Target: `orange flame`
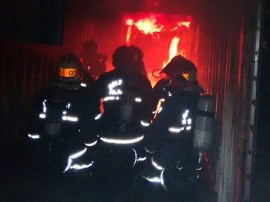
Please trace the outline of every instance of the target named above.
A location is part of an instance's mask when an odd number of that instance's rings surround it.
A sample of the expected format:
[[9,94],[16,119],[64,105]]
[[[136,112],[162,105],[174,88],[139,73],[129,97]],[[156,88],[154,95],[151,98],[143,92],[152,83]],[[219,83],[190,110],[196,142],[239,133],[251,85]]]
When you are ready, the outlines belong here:
[[132,26],[134,21],[135,20],[133,20],[129,18],[127,19],[126,19],[125,23],[127,24],[125,25]]
[[[152,52],[150,55],[150,60],[149,58],[146,63],[151,62],[147,65],[148,69],[148,78],[150,79],[152,86],[156,83],[158,79],[158,75],[153,76],[151,71],[156,69],[154,67],[164,67],[170,62],[173,57],[180,54],[186,58],[187,50],[185,36],[181,38],[181,48],[178,49],[180,40],[179,35],[185,34],[191,27],[192,22],[192,18],[190,16],[172,15],[167,15],[160,13],[137,12],[135,13],[123,13],[122,20],[123,23],[126,27],[126,35],[125,37],[126,45],[130,45],[132,43],[140,43],[142,39],[139,34],[148,35],[147,38],[148,40],[151,36],[151,44],[156,45],[161,45],[161,50],[159,50],[159,54],[163,57],[157,60],[152,57]],[[171,40],[169,48],[164,50],[164,46],[163,42],[167,43],[168,38]]]
[[139,30],[143,33],[146,34],[153,34],[155,32],[160,32],[163,28],[165,26],[156,24],[157,20],[156,20],[155,16],[151,16],[148,18],[141,19],[134,23],[134,24],[138,29]]
[[181,20],[179,21],[180,16],[172,15],[168,17],[163,14],[153,13],[137,13],[132,15],[130,14],[124,16],[123,19],[124,24],[128,26],[127,28],[126,43],[129,44],[132,33],[132,28],[133,26],[137,28],[141,33],[153,35],[158,34],[162,32],[169,32],[182,31],[190,28],[191,21],[192,21],[191,17],[188,16],[185,20]]
[[126,44],[129,45],[130,45],[130,40],[132,27],[134,20],[133,20],[129,18],[125,20],[125,24],[127,25],[127,29],[126,40]]
[[169,63],[172,58],[178,54],[178,44],[180,40],[180,38],[178,37],[174,37],[171,42],[169,50],[169,58],[167,62],[163,62],[163,67],[167,66],[165,65]]
[[190,27],[190,23],[192,22],[189,21],[181,21],[183,22],[179,22],[176,24],[180,27],[183,26],[189,28]]
[[129,26],[127,28],[126,40],[126,44],[129,45],[130,45],[130,40],[131,32],[131,28],[133,27]]
[[169,60],[170,60],[175,56],[177,55],[178,51],[178,44],[180,40],[180,38],[176,37],[174,37],[171,42],[171,44],[169,50]]

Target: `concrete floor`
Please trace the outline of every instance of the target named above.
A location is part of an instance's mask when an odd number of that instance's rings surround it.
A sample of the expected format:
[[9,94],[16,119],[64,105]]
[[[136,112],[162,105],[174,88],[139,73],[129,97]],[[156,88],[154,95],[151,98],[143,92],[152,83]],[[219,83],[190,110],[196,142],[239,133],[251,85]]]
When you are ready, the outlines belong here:
[[260,145],[257,148],[256,157],[255,161],[253,174],[251,184],[251,202],[269,202],[270,200],[270,148],[264,147]]
[[37,172],[28,162],[28,156],[26,156],[23,150],[14,150],[11,152],[10,150],[1,153],[0,158],[1,165],[0,168],[0,201],[3,202],[76,202],[74,201],[85,202],[95,201],[99,202],[113,201],[129,186],[131,186],[129,181],[122,179],[120,179],[114,182],[110,181],[111,180],[106,181],[94,178],[88,173],[81,174],[75,173],[64,174],[59,172],[57,173],[49,172]]
[[[124,201],[133,202],[162,202],[179,201],[176,196],[168,194],[168,193],[159,187],[151,185],[147,182],[140,179],[121,178],[113,178],[106,181],[99,178],[96,178],[89,174],[79,175],[75,173],[67,175],[65,174],[58,175],[47,172],[42,173],[34,172],[27,163],[30,157],[24,154],[26,154],[23,147],[21,149],[15,148],[0,149],[0,160],[1,164],[0,169],[0,201],[3,202],[81,202],[126,202]],[[204,199],[199,202],[216,202],[216,194],[206,189],[201,189],[200,193],[200,197]]]
[[[156,202],[179,201],[174,199],[163,190],[158,187],[154,187],[140,180],[129,181],[124,179],[112,179],[108,181],[101,181],[88,174],[78,175],[75,173],[72,175],[56,175],[48,173],[36,173],[29,169],[26,163],[29,159],[25,152],[23,147],[18,145],[11,147],[1,147],[0,152],[0,202],[72,202],[76,201],[81,202],[106,202],[119,201],[117,202],[132,201],[149,202],[154,201]],[[263,145],[259,144],[257,148],[255,161],[251,183],[251,198],[250,202],[266,202],[270,201],[270,148],[268,144]],[[201,192],[205,202],[216,201],[213,197],[210,192],[207,190]]]

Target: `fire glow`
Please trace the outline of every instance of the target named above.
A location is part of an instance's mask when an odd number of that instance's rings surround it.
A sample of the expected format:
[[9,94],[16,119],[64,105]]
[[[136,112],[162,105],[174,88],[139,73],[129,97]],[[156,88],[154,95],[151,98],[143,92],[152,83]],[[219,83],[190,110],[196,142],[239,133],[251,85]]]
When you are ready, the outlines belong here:
[[130,42],[130,37],[134,28],[138,30],[143,34],[148,35],[148,34],[153,35],[158,33],[167,32],[173,32],[178,31],[185,30],[190,28],[191,21],[191,17],[186,17],[186,19],[179,19],[182,18],[176,15],[172,15],[169,17],[163,14],[145,13],[137,13],[133,15],[129,14],[124,15],[123,18],[124,23],[127,27],[126,43],[129,44]]
[[[155,77],[151,78],[151,72],[156,69],[161,69],[175,56],[180,54],[186,58],[190,41],[188,37],[187,38],[191,25],[193,19],[189,16],[173,15],[169,15],[157,13],[145,13],[140,12],[136,13],[124,13],[122,16],[122,21],[126,29],[126,34],[125,41],[126,45],[137,44],[145,51],[145,56],[149,56],[145,59],[146,67],[152,86],[155,82]],[[152,50],[155,54],[148,52],[146,53],[147,50],[151,51]],[[149,47],[153,48],[150,50]]]
[[171,59],[178,54],[178,44],[180,40],[180,38],[178,37],[174,37],[171,42],[169,50],[169,56],[168,61],[163,63],[163,67],[167,64],[168,64]]
[[137,28],[139,30],[143,33],[146,34],[152,34],[156,32],[161,32],[164,27],[164,25],[161,25],[157,24],[157,20],[156,20],[155,16],[150,16],[149,18],[139,19],[138,21],[134,22],[134,24]]

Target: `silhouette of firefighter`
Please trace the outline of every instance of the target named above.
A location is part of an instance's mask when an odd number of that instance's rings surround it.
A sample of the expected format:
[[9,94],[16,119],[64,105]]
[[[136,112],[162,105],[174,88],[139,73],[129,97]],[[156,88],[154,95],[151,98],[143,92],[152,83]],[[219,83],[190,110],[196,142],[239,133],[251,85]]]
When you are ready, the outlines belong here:
[[93,75],[94,79],[96,79],[102,74],[107,71],[106,70],[107,66],[106,61],[107,63],[108,58],[107,56],[98,52],[98,45],[94,39],[90,39],[86,41],[83,46],[83,52],[81,56],[84,66],[85,71],[88,72]]
[[113,170],[124,175],[124,172],[131,173],[131,168],[142,163],[141,162],[144,158],[143,140],[145,136],[145,131],[151,120],[152,98],[152,87],[145,73],[145,69],[143,59],[143,53],[141,49],[133,45],[129,46],[124,46],[117,47],[112,56],[114,69],[101,75],[95,82],[94,91],[100,103],[100,113],[97,118],[99,141],[104,150],[100,149],[105,152],[103,152],[104,157],[99,157],[98,159],[106,160],[104,167],[110,168],[112,167],[117,168],[120,170],[115,169]]
[[37,158],[36,166],[52,168],[57,172],[63,172],[69,155],[76,151],[87,141],[93,137],[95,139],[96,134],[95,132],[94,120],[91,119],[98,111],[98,106],[92,98],[92,87],[81,81],[83,74],[83,65],[79,57],[73,53],[62,56],[57,66],[57,75],[48,86],[41,90],[38,95],[34,107],[32,120],[28,132],[29,142],[33,152],[33,154],[40,154]]
[[[179,55],[173,58],[164,68],[161,72],[165,76],[155,85],[153,90],[157,108],[150,128],[145,140],[146,151],[148,152],[146,169],[142,173],[142,178],[146,180],[142,182],[130,189],[130,193],[123,196],[122,199],[123,201],[134,197],[142,191],[140,187],[148,187],[149,193],[151,200],[159,200],[164,197],[162,200],[191,202],[196,201],[216,201],[216,193],[213,191],[211,182],[204,178],[203,174],[205,167],[204,167],[202,154],[206,143],[202,141],[202,135],[204,131],[199,131],[201,136],[194,141],[194,136],[195,130],[198,137],[198,131],[196,130],[198,111],[198,104],[200,100],[204,96],[205,90],[198,84],[197,77],[197,68],[192,62]],[[204,198],[205,193],[211,195],[212,199]],[[158,199],[155,193],[160,193]],[[209,115],[206,113],[202,113],[202,116]],[[144,201],[143,196],[140,201]]]

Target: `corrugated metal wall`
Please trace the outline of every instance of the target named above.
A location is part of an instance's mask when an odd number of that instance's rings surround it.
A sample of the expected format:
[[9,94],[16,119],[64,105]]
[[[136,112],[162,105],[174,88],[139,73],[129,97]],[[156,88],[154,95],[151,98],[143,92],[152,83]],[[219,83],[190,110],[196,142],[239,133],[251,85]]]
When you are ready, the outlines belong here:
[[65,20],[64,25],[63,42],[63,46],[77,54],[81,54],[82,52],[83,43],[87,40],[91,38],[96,39],[97,37],[97,28],[94,23],[94,17],[92,12],[91,11],[93,8],[92,4],[88,4],[92,1],[83,1],[79,3],[77,2],[67,1],[66,5]]
[[[250,110],[251,104],[252,76],[254,65],[253,57],[255,45],[256,19],[256,4],[253,4],[253,8],[250,7],[251,4],[243,4],[240,3],[223,17],[220,12],[220,16],[215,16],[216,19],[208,19],[205,23],[200,25],[198,44],[198,52],[194,60],[198,68],[199,80],[202,85],[206,88],[208,92],[216,96],[217,106],[217,124],[215,144],[215,154],[212,160],[215,177],[215,187],[219,194],[219,202],[233,201],[237,202],[242,200],[243,189],[246,177],[245,168],[245,159],[247,147],[246,146],[250,133]],[[224,6],[224,10],[229,7]]]
[[62,53],[62,49],[58,47],[42,45],[34,45],[30,46],[20,44],[6,43],[2,43],[0,51],[1,59],[0,64],[1,72],[0,77],[1,83],[0,90],[1,96],[0,111],[1,126],[0,124],[1,137],[0,135],[1,145],[15,143],[24,139],[31,108],[36,95],[39,90],[47,84],[54,74],[56,63]]

